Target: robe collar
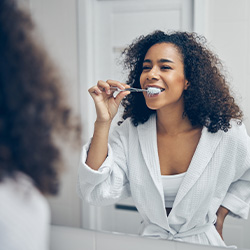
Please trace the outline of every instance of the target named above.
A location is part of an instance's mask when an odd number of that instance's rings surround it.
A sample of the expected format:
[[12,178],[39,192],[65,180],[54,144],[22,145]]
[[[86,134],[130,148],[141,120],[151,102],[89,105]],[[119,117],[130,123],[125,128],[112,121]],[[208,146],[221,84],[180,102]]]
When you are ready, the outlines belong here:
[[[173,205],[173,208],[177,206],[183,199],[192,187],[197,181],[207,166],[213,155],[223,135],[223,131],[219,130],[218,132],[214,133],[210,133],[206,127],[203,127],[200,139],[185,176],[181,185],[179,189]],[[152,115],[146,123],[138,125],[137,129],[142,153],[144,159],[148,170],[150,174],[155,187],[161,195],[162,202],[164,205],[164,199],[163,188],[161,179],[160,166],[158,154],[157,143],[156,116],[157,115]]]

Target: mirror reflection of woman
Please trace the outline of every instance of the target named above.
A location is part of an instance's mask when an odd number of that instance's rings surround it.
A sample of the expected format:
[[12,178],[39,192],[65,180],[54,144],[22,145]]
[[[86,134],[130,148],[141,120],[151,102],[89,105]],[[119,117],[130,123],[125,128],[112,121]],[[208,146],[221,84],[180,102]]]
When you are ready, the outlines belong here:
[[[132,196],[138,210],[144,221],[141,235],[210,245],[225,246],[222,235],[224,219],[228,214],[244,219],[248,217],[250,198],[250,139],[242,121],[243,117],[242,112],[230,93],[228,84],[222,70],[222,66],[218,57],[207,48],[205,39],[194,33],[178,32],[167,33],[156,31],[146,36],[142,36],[133,42],[124,52],[125,65],[130,71],[126,84],[114,80],[100,81],[88,90],[95,103],[97,116],[91,141],[83,147],[82,160],[79,169],[79,193],[82,198],[94,205],[109,205],[127,197]],[[155,95],[149,95],[145,92],[141,93],[120,92],[115,98],[110,86],[115,86],[121,89],[131,87],[146,89],[150,87],[160,88],[161,92]],[[117,112],[120,101],[124,107],[123,120],[115,127],[113,132],[109,133],[111,123]]]

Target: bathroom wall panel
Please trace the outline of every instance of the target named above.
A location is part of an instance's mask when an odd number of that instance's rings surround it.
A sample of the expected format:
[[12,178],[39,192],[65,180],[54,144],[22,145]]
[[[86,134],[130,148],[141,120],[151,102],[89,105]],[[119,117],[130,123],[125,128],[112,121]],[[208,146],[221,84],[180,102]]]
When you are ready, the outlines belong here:
[[[44,45],[50,56],[55,63],[63,82],[68,99],[69,104],[77,115],[79,114],[80,106],[79,104],[80,96],[78,81],[78,62],[77,39],[77,0],[22,0],[25,5],[29,10],[36,24],[35,36],[40,44]],[[80,149],[70,147],[64,143],[60,145],[63,155],[62,163],[64,170],[61,176],[61,187],[59,195],[56,197],[50,197],[48,198],[52,212],[52,223],[55,225],[59,225],[80,227],[81,223],[81,219],[80,200],[77,195],[76,190],[76,176],[80,153]]]
[[228,77],[231,83],[232,89],[235,93],[236,99],[244,111],[245,117],[244,121],[247,127],[248,133],[250,133],[250,86],[249,81],[250,73],[249,69],[250,65],[250,1],[246,0],[212,0],[208,2],[207,36],[209,42],[222,60],[225,65],[228,72]]

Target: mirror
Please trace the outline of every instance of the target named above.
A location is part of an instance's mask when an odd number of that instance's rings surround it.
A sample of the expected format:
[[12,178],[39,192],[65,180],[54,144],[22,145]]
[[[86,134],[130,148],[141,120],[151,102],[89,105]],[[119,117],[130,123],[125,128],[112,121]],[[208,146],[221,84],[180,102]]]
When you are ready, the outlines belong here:
[[[97,80],[113,78],[121,80],[125,79],[120,66],[116,64],[116,60],[119,56],[122,49],[135,38],[152,30],[157,29],[168,30],[166,29],[195,31],[206,36],[211,46],[225,63],[232,78],[233,90],[242,97],[239,101],[245,113],[245,124],[250,135],[250,103],[248,98],[249,88],[247,81],[249,77],[249,48],[249,15],[250,10],[248,1],[244,0],[235,1],[231,0],[159,0],[155,1],[137,0],[133,1],[119,0],[108,1],[104,0],[51,1],[23,0],[29,5],[32,12],[45,35],[40,38],[46,42],[48,49],[61,67],[67,81],[71,83],[68,91],[73,105],[82,115],[83,129],[83,139],[85,143],[92,134],[95,117],[94,105],[87,91]],[[113,206],[99,208],[83,203],[80,211],[79,206],[81,202],[78,198],[75,191],[76,172],[78,166],[79,156],[78,152],[69,156],[66,161],[69,169],[63,177],[63,183],[60,197],[50,199],[52,211],[52,224],[58,225],[78,227],[82,226],[87,229],[135,234],[141,221],[131,199],[125,200]],[[247,235],[250,229],[250,220],[242,221],[227,217],[224,231],[224,237],[228,245],[233,244],[239,247],[250,249],[250,242]],[[145,15],[152,20],[145,25],[142,20]]]
[[[243,108],[246,118],[245,123],[250,133],[250,123],[248,118],[250,113],[249,104],[246,94],[250,90],[246,83],[247,73],[245,66],[239,66],[238,62],[244,62],[243,65],[247,65],[250,56],[244,52],[250,50],[247,46],[246,29],[250,24],[240,13],[246,13],[245,6],[245,1],[240,1],[236,3],[230,0],[229,7],[225,13],[224,8],[225,1],[183,1],[158,1],[151,3],[148,1],[135,1],[131,2],[125,1],[94,1],[95,3],[91,5],[91,11],[86,18],[83,4],[79,4],[78,14],[79,27],[86,27],[79,29],[80,38],[86,36],[90,39],[87,44],[80,40],[80,44],[84,44],[82,48],[82,57],[80,57],[80,64],[86,66],[86,61],[91,62],[94,69],[82,67],[82,84],[86,90],[100,79],[118,79],[122,81],[126,78],[121,67],[117,63],[116,59],[120,57],[121,50],[135,38],[142,34],[146,34],[156,29],[167,30],[178,30],[195,31],[200,34],[204,34],[212,48],[220,57],[228,70],[237,100]],[[130,198],[114,205],[105,207],[97,208],[83,203],[83,223],[84,227],[96,230],[137,234],[141,222],[141,218],[134,205],[133,200]],[[250,229],[250,223],[227,217],[223,233],[227,244],[236,244],[241,247],[246,247],[250,248],[250,244],[239,236],[238,231],[242,235]],[[84,131],[86,138],[90,138],[92,134],[95,117],[95,112],[91,98],[86,95],[86,105],[92,110],[87,118],[90,125],[88,131]],[[232,27],[235,39],[231,39],[232,35]],[[235,50],[235,42],[240,45]],[[240,9],[244,12],[237,11],[235,15],[235,9]],[[94,22],[91,24],[90,20],[94,17]],[[146,26],[143,20],[147,20]],[[237,36],[243,39],[236,39]],[[239,23],[240,28],[236,28]],[[86,82],[86,73],[88,79]],[[95,58],[91,58],[93,54]]]

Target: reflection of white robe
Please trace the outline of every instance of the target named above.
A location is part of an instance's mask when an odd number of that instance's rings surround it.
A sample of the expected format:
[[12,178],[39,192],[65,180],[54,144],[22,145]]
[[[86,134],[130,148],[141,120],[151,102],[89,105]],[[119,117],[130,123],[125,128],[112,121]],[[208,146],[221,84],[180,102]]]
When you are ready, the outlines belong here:
[[89,143],[84,146],[79,171],[78,190],[81,197],[90,203],[96,205],[108,205],[132,195],[135,204],[144,221],[145,227],[141,235],[145,236],[187,241],[188,242],[225,246],[214,226],[216,219],[216,212],[221,204],[229,209],[231,215],[246,219],[248,216],[250,200],[250,141],[244,125],[238,125],[232,120],[232,128],[226,133],[220,130],[216,133],[211,133],[204,127],[197,148],[175,199],[172,210],[168,217],[166,215],[157,147],[156,124],[156,119],[154,114],[146,123],[134,127],[128,118],[120,127],[116,127],[110,138],[107,158],[98,171],[91,170],[85,163]]
[[0,182],[0,246],[0,250],[49,250],[49,245],[50,241],[49,237],[50,229],[50,209],[47,201],[35,185],[32,179],[24,173],[16,171],[13,177],[5,176]]

